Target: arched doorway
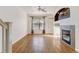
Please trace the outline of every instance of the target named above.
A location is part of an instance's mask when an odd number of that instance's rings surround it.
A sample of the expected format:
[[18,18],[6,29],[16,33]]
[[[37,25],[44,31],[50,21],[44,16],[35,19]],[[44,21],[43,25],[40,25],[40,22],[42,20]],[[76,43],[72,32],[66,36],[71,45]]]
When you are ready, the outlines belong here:
[[70,16],[70,8],[66,7],[67,8],[63,8],[59,9],[55,15],[55,21],[57,21],[65,18],[69,18]]

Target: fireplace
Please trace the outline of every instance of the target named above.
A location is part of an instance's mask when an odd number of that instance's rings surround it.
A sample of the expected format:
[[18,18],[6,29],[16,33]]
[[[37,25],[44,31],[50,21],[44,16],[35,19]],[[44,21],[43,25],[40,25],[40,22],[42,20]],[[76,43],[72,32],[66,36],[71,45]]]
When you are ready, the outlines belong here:
[[69,30],[62,30],[62,40],[66,42],[67,44],[71,45],[71,36],[70,32],[72,31]]

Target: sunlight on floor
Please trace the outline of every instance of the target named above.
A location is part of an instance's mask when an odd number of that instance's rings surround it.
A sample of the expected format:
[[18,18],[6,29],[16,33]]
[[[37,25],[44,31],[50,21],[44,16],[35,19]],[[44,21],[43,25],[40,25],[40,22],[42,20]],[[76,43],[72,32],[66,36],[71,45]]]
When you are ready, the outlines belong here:
[[43,36],[52,37],[59,37],[60,39],[60,35],[45,35]]
[[42,48],[43,50],[44,44],[44,39],[42,35],[33,35],[33,41],[32,39],[33,43],[32,41],[33,52],[41,52]]

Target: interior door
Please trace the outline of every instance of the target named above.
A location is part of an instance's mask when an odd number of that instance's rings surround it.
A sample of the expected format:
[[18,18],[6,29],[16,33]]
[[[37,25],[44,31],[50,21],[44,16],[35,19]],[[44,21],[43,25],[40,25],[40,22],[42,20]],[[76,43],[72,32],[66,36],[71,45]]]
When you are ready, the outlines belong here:
[[44,19],[37,17],[38,18],[33,18],[33,26],[32,24],[33,28],[33,34],[43,34],[44,26]]

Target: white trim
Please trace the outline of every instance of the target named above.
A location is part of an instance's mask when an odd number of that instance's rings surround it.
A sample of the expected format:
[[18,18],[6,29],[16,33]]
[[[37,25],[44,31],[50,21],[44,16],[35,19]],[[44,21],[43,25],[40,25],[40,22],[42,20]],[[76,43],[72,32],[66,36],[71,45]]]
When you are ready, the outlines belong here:
[[77,49],[74,50],[78,53],[79,53],[79,50]]
[[0,19],[0,23],[4,28],[8,29],[7,24]]
[[2,53],[8,52],[6,51],[7,47],[6,49],[6,43],[7,41],[6,40],[8,39],[6,35],[7,35],[7,32],[5,32],[9,29],[8,28],[7,24],[0,19],[0,24],[2,27]]
[[12,46],[14,44],[27,35],[29,34],[27,33],[28,34],[24,34],[23,36],[16,40],[17,41],[12,42]]

